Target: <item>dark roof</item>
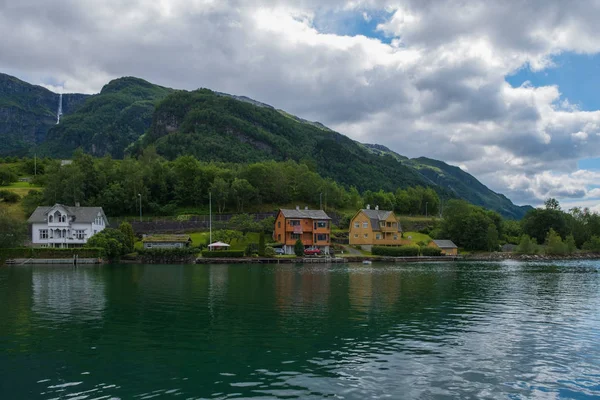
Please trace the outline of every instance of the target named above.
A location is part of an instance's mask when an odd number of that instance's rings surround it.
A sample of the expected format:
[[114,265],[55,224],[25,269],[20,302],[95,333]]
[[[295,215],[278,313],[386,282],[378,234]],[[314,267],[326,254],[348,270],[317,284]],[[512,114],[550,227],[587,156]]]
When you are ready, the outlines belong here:
[[143,238],[142,242],[159,243],[182,243],[191,241],[191,237],[189,235],[179,234],[171,234],[173,235],[165,234],[161,234],[159,235],[149,235]]
[[310,219],[327,220],[332,219],[322,210],[290,209],[280,209],[281,213],[283,214],[285,218],[297,218],[301,219],[303,218]]
[[[361,209],[361,213],[362,212],[370,219],[371,227],[373,231],[380,231],[379,221],[385,221],[392,213],[392,211],[381,210],[373,209]],[[398,231],[401,232],[401,227],[398,221]]]
[[440,248],[457,248],[457,246],[450,240],[433,240],[434,243]]
[[56,204],[53,206],[43,206],[37,207],[28,220],[29,223],[43,223],[47,221],[48,212],[56,207],[62,207],[67,213],[68,217],[75,216],[74,222],[92,223],[98,215],[100,213],[105,219],[108,226],[108,220],[101,207],[85,207],[67,206],[60,204]]

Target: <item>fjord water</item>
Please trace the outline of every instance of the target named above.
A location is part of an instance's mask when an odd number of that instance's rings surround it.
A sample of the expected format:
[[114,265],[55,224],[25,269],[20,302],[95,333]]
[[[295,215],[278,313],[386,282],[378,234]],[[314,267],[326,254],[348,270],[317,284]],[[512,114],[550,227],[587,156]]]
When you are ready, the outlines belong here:
[[263,398],[509,398],[600,398],[600,262],[590,261],[541,264],[512,262],[393,265],[181,265],[124,265],[67,267],[45,266],[17,266],[0,268],[0,399]]

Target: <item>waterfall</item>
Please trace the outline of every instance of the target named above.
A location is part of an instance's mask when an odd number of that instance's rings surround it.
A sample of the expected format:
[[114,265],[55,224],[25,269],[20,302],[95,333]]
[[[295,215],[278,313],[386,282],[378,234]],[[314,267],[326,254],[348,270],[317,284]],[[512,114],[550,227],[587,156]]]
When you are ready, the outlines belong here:
[[60,123],[60,119],[63,114],[62,107],[62,94],[63,93],[59,94],[59,104],[57,114],[57,120],[56,124],[58,125]]

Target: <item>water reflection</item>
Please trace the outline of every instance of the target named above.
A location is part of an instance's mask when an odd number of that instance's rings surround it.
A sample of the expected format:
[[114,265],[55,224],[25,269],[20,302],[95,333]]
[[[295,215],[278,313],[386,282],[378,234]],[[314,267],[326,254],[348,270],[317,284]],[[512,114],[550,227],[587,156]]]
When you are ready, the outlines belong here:
[[32,311],[42,317],[57,323],[64,322],[67,318],[92,319],[101,319],[106,302],[104,282],[100,279],[94,267],[64,267],[50,270],[33,269],[32,277],[33,304]]
[[294,266],[219,265],[209,266],[112,266],[84,269],[0,268],[0,299],[7,304],[0,312],[0,374],[6,378],[0,387],[0,398],[135,398],[180,396],[186,398],[315,398],[332,397],[357,398],[531,398],[600,396],[600,313],[600,277],[598,263],[550,265],[522,263]]

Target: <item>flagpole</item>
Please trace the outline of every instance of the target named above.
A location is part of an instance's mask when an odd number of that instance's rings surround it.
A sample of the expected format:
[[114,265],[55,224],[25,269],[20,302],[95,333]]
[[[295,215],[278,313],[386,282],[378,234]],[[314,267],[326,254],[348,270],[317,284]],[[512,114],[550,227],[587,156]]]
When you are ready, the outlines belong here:
[[209,244],[212,244],[212,206],[211,191],[209,191]]

